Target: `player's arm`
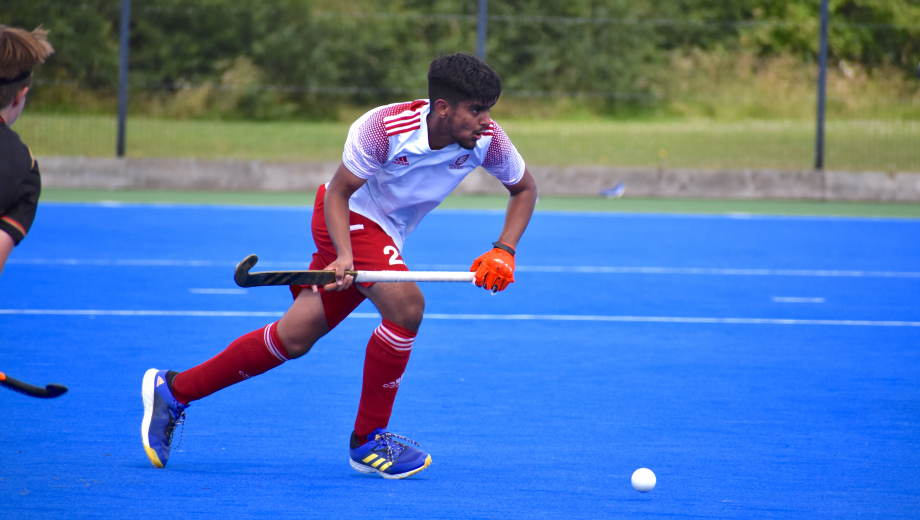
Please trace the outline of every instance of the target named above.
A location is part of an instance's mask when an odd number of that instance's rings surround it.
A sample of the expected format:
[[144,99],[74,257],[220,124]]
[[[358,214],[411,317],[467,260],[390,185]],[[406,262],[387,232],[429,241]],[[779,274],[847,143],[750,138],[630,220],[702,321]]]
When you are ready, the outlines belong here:
[[324,269],[336,271],[336,282],[323,287],[325,291],[345,290],[353,284],[353,276],[344,276],[344,270],[353,270],[353,256],[350,236],[349,211],[349,198],[360,188],[365,184],[366,180],[354,175],[344,164],[340,164],[327,188],[324,200],[324,211],[327,228],[331,239],[338,255],[335,261]]
[[525,167],[524,173],[520,181],[513,185],[506,186],[510,194],[510,199],[506,211],[504,226],[498,241],[515,249],[518,243],[531,219],[537,199],[537,187],[533,177]]
[[15,246],[15,242],[11,236],[5,232],[0,231],[0,274],[1,274],[6,261]]
[[517,183],[506,186],[510,194],[510,199],[506,211],[504,226],[498,241],[492,243],[495,247],[475,260],[470,270],[476,272],[474,283],[479,286],[492,291],[502,291],[514,280],[513,275],[515,264],[514,258],[516,247],[532,216],[537,198],[537,189],[535,181],[525,166],[523,175]]
[[[0,165],[0,193],[14,193],[12,200],[6,208],[0,207],[0,272],[2,272],[5,263],[13,248],[23,240],[30,229],[36,213],[36,209],[41,190],[41,181],[37,163],[31,155],[27,148],[23,145],[19,151],[23,154],[14,160],[9,160]],[[30,168],[24,177],[14,174],[12,168]]]

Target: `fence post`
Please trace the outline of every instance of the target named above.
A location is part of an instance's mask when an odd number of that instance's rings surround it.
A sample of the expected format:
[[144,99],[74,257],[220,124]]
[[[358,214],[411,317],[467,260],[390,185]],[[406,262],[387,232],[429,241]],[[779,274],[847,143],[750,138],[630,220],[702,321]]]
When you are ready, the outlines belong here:
[[121,5],[120,38],[119,75],[119,79],[117,137],[116,152],[117,157],[123,157],[125,153],[126,117],[127,113],[128,81],[129,31],[130,33],[130,0],[122,0]]
[[479,0],[478,7],[477,41],[477,57],[485,62],[486,59],[486,36],[487,22],[488,0]]
[[815,170],[824,170],[825,132],[826,98],[826,84],[828,41],[828,23],[829,15],[828,0],[821,0],[821,12],[818,60],[818,71],[816,129],[815,156]]

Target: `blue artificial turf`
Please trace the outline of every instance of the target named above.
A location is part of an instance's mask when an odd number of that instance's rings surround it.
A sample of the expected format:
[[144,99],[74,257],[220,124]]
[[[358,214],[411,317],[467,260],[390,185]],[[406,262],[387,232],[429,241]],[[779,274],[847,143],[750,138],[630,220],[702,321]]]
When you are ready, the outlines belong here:
[[[146,368],[186,369],[211,357],[238,336],[276,319],[291,303],[287,288],[258,288],[234,294],[232,267],[247,254],[258,253],[264,268],[303,268],[313,250],[308,210],[289,208],[43,204],[30,236],[15,250],[0,279],[0,371],[34,383],[63,382],[71,391],[58,399],[42,400],[0,391],[6,422],[0,433],[0,518],[276,517],[281,518],[914,518],[920,501],[920,221],[888,219],[537,213],[519,247],[517,282],[497,297],[463,284],[425,284],[428,318],[423,325],[391,419],[391,430],[420,442],[434,459],[431,468],[402,482],[356,474],[347,463],[347,444],[359,398],[364,347],[378,321],[367,303],[305,357],[193,404],[181,443],[165,470],[153,469],[142,450],[140,382]],[[457,210],[433,212],[409,241],[403,254],[412,269],[466,269],[501,230],[502,212]],[[653,492],[639,495],[628,482],[638,467],[652,468],[659,480]],[[640,321],[647,318],[742,318],[744,323]],[[239,316],[181,315],[187,311],[265,313]],[[604,272],[604,268],[664,268],[662,272]],[[107,311],[150,311],[177,315],[110,315]],[[550,272],[554,268],[583,267],[581,275]],[[46,310],[86,311],[81,315],[48,314]],[[756,319],[807,321],[753,323]]]

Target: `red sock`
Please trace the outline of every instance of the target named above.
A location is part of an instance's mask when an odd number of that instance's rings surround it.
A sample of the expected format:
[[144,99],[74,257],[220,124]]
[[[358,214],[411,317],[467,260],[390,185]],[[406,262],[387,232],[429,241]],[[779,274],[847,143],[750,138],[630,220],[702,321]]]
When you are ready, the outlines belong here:
[[177,374],[172,382],[172,392],[176,399],[185,404],[205,397],[217,391],[267,371],[280,365],[289,359],[286,351],[277,332],[277,321],[265,327],[246,334],[234,341],[223,351],[207,361],[195,367]]
[[378,428],[385,428],[388,424],[397,392],[411,352],[416,333],[384,319],[382,324],[374,331],[367,345],[364,368],[362,392],[354,431],[360,440]]

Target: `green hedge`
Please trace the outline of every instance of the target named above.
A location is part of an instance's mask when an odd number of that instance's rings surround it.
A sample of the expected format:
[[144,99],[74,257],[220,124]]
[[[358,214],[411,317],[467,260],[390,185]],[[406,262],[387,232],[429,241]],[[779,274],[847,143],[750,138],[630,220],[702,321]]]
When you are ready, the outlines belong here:
[[[132,104],[143,112],[183,117],[224,116],[263,119],[294,117],[331,118],[342,105],[369,105],[424,95],[426,66],[438,53],[475,52],[476,2],[453,0],[272,0],[134,0],[132,9],[131,62]],[[788,54],[810,62],[817,46],[817,0],[491,0],[487,60],[501,73],[507,90],[562,94],[582,92],[580,103],[594,113],[608,113],[655,103],[670,92],[669,58],[675,50],[744,50],[763,57]],[[0,5],[0,23],[31,28],[43,23],[57,52],[36,76],[49,88],[36,89],[31,101],[39,109],[112,111],[117,75],[119,0],[4,0]],[[869,70],[878,66],[912,75],[920,54],[920,6],[913,0],[833,0],[831,51],[833,60],[849,60]]]

